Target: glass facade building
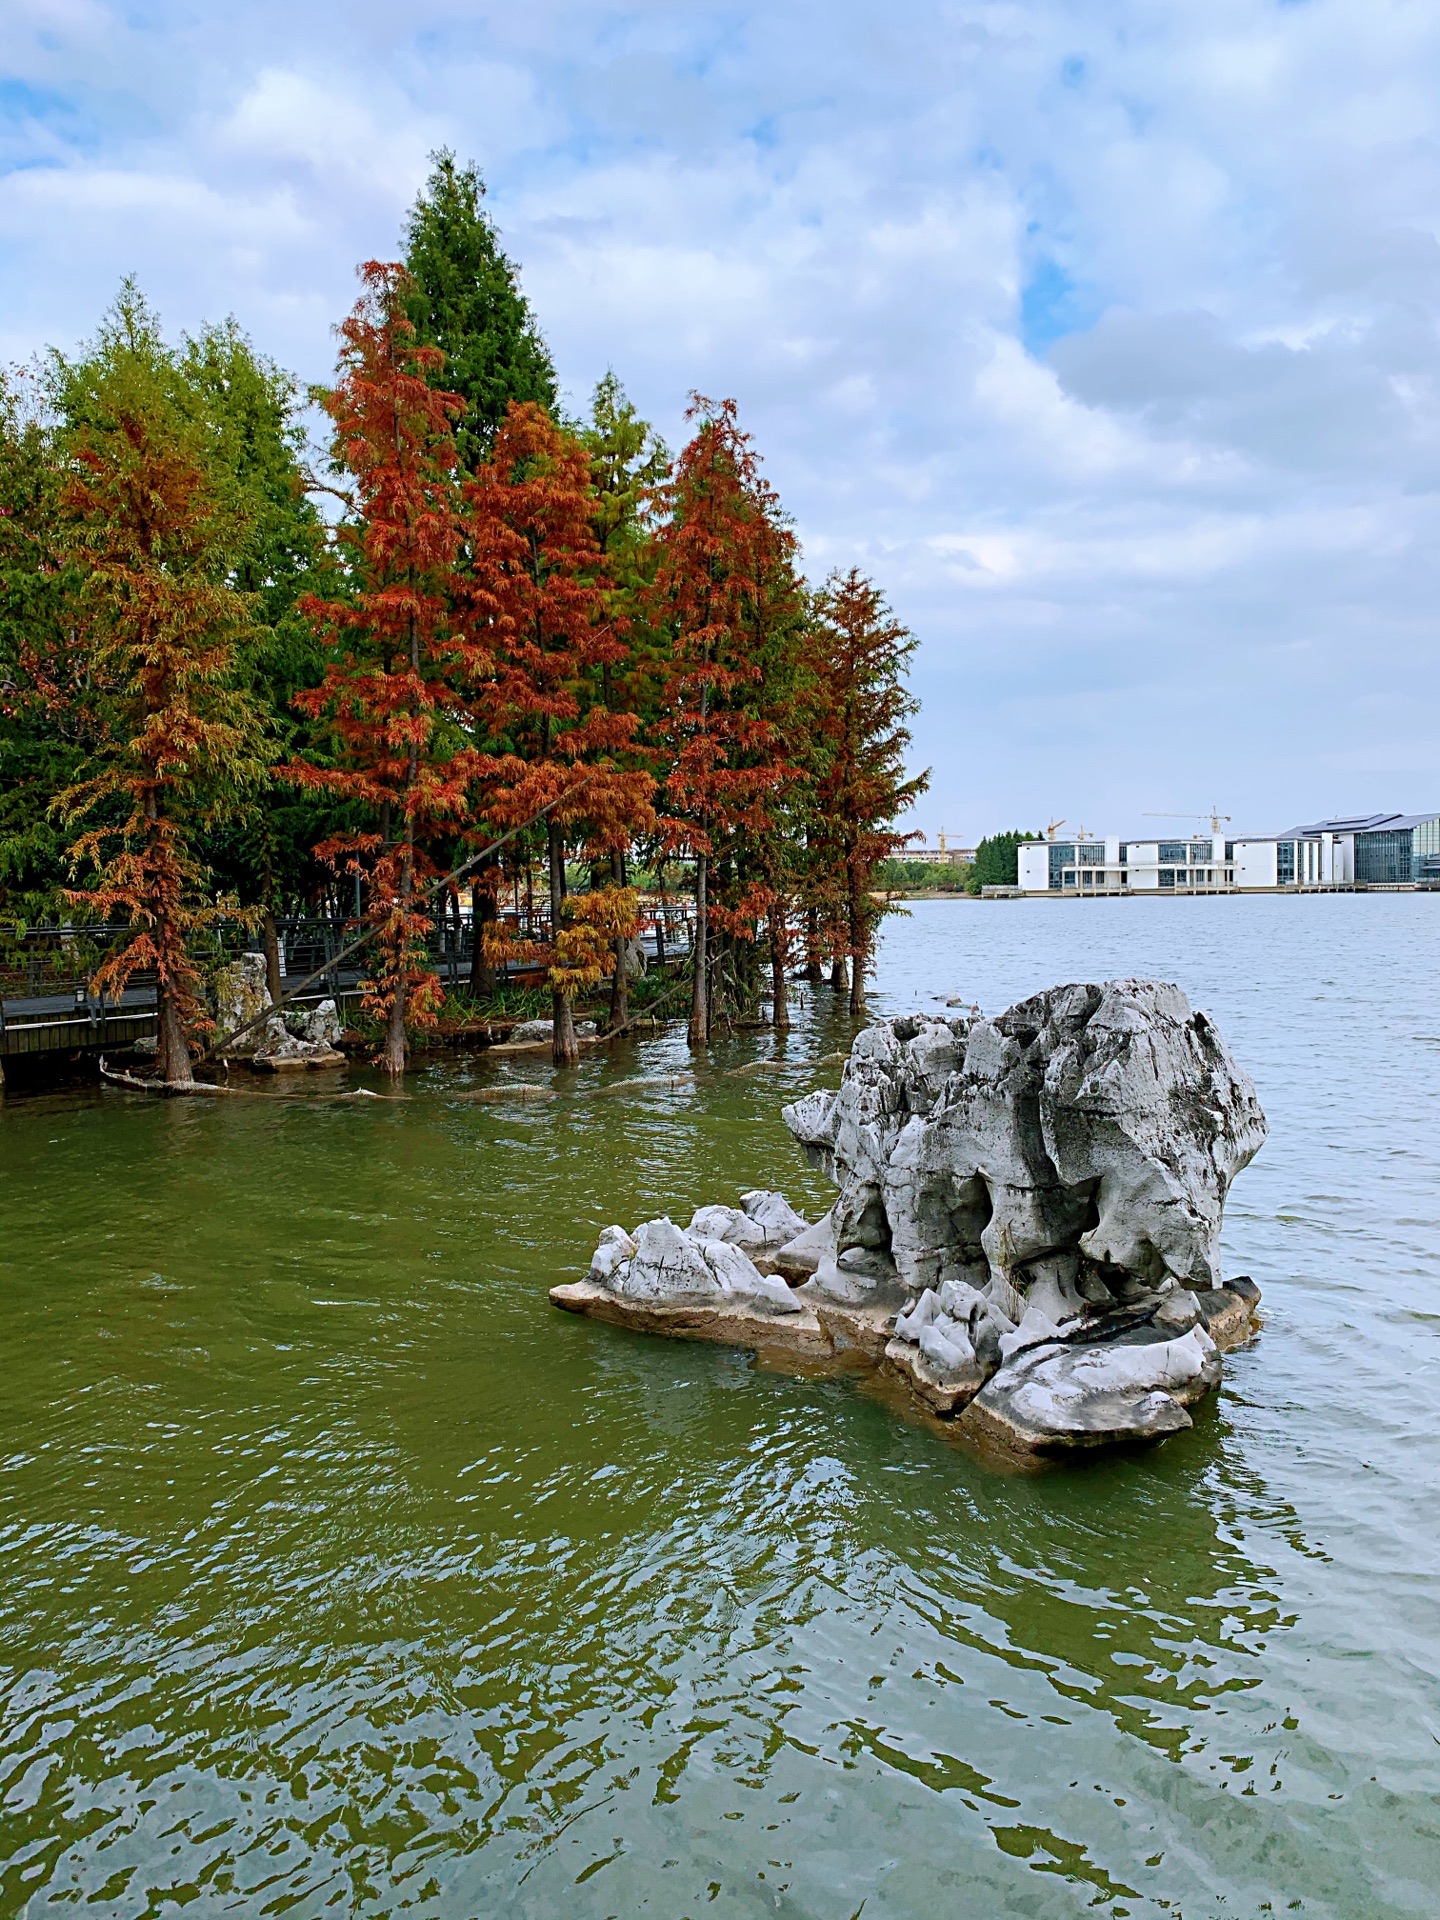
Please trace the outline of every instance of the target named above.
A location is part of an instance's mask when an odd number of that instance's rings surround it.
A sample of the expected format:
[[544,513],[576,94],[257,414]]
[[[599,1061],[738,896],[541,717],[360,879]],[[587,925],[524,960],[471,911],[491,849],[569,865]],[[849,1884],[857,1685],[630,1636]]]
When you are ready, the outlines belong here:
[[1101,839],[1083,833],[1064,843],[1032,843],[1019,849],[1021,892],[1071,896],[1145,892],[1170,895],[1218,891],[1294,891],[1416,887],[1440,890],[1440,813],[1416,815],[1375,814],[1334,818],[1298,826],[1281,833],[1238,837],[1221,837],[1219,817],[1212,821],[1212,835],[1197,832],[1180,839]]
[[1414,878],[1414,835],[1412,829],[1394,829],[1385,831],[1358,833],[1355,837],[1355,880],[1358,885],[1392,885],[1410,883]]

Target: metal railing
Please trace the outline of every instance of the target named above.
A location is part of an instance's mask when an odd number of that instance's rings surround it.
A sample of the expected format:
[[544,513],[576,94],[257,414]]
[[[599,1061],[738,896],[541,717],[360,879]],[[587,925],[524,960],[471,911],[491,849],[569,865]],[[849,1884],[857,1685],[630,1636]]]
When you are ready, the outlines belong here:
[[[137,969],[121,996],[93,995],[90,984],[106,957],[134,936],[129,925],[64,924],[22,929],[0,924],[0,1055],[68,1050],[118,1049],[155,1032],[155,973]],[[325,973],[311,999],[355,1000],[366,971],[359,958],[325,971],[356,932],[355,920],[322,916],[287,916],[276,919],[283,978]],[[446,911],[435,916],[426,944],[431,963],[446,986],[462,987],[472,973],[475,928],[467,911],[457,920],[449,902]],[[691,950],[694,926],[693,902],[644,900],[639,940],[648,958],[677,959]],[[260,933],[237,922],[223,922],[208,935],[198,959],[206,969],[263,948]],[[502,907],[499,917],[508,941],[548,944],[551,932],[548,905]],[[513,959],[499,969],[504,978],[524,977],[534,971],[533,964]]]

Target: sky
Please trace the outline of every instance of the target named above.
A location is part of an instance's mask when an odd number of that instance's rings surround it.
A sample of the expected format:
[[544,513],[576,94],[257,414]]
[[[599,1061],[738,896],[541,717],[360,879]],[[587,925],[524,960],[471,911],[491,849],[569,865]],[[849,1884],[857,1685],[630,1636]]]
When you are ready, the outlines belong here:
[[674,447],[690,390],[735,398],[801,538],[811,579],[854,564],[871,573],[917,638],[915,764],[932,769],[914,824],[963,842],[1011,826],[1136,833],[1217,809],[1240,831],[1270,831],[1329,814],[1440,807],[1440,701],[1434,697],[1440,483],[1440,9],[1430,0],[736,0],[510,0],[232,1],[0,0],[0,360],[82,340],[131,272],[174,333],[233,313],[262,349],[307,380],[326,379],[360,259],[398,256],[402,221],[438,146],[475,160],[574,410],[608,367]]

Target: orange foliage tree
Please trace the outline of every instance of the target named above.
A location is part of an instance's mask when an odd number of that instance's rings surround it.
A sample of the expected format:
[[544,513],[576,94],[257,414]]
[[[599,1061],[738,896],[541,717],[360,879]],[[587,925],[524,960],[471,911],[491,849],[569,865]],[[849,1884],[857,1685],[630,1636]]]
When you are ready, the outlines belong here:
[[94,868],[94,885],[66,890],[69,901],[101,919],[126,919],[132,935],[109,955],[94,978],[93,991],[120,994],[137,971],[154,971],[158,992],[158,1066],[167,1085],[192,1084],[188,1035],[207,1025],[193,946],[234,905],[208,897],[195,843],[263,775],[258,718],[239,686],[238,654],[251,626],[247,603],[227,582],[245,531],[224,503],[194,427],[175,404],[157,359],[139,335],[112,341],[70,449],[70,473],[60,495],[69,555],[80,577],[75,635],[91,697],[90,748],[79,779],[58,797],[57,810],[70,825],[85,825],[69,851],[73,863]]
[[444,364],[439,349],[419,345],[405,307],[409,277],[398,265],[370,262],[361,268],[363,295],[341,328],[340,382],[324,403],[336,425],[336,458],[354,482],[355,518],[340,529],[356,582],[352,599],[302,602],[330,649],[322,683],[298,696],[303,710],[329,722],[337,747],[334,763],[296,762],[290,770],[298,784],[327,790],[353,804],[360,824],[316,849],[334,867],[364,875],[377,958],[366,1003],[386,1024],[380,1063],[392,1074],[404,1071],[410,1028],[433,1025],[442,994],[425,946],[433,923],[418,895],[436,870],[432,850],[464,820],[478,753],[465,725],[475,686],[485,680],[489,659],[471,624],[457,616],[456,564],[461,544],[452,424],[464,403],[429,384]]
[[638,716],[614,697],[627,651],[618,620],[607,616],[606,583],[592,520],[594,507],[587,454],[537,403],[511,404],[497,435],[492,457],[466,486],[466,529],[480,614],[475,629],[496,664],[487,694],[492,733],[509,750],[490,759],[483,814],[504,826],[522,826],[547,804],[546,855],[549,882],[550,940],[539,951],[550,967],[555,1063],[570,1065],[579,1057],[572,1010],[575,994],[599,983],[614,947],[638,926],[638,900],[631,889],[613,886],[567,900],[566,848],[571,843],[593,854],[623,849],[652,823],[653,777],[633,763]]
[[810,654],[809,733],[814,768],[809,835],[808,899],[831,953],[851,961],[850,1011],[863,1012],[865,976],[880,910],[873,898],[874,870],[912,837],[896,831],[894,821],[929,786],[928,772],[907,778],[904,758],[911,739],[905,723],[919,708],[902,679],[917,642],[892,615],[880,591],[859,571],[832,574],[818,600],[808,636]]
[[699,423],[662,495],[669,517],[658,534],[659,556],[652,595],[653,618],[670,636],[659,697],[657,735],[667,760],[663,794],[670,842],[691,852],[695,862],[696,928],[689,1032],[692,1046],[707,1044],[713,1023],[713,931],[749,934],[777,896],[762,875],[753,875],[721,905],[711,902],[711,873],[742,835],[757,839],[774,831],[773,801],[788,777],[780,732],[757,696],[765,681],[756,615],[765,603],[767,581],[793,552],[793,538],[780,523],[775,495],[761,476],[750,437],[739,428],[734,401],[714,403],[695,394],[687,417]]

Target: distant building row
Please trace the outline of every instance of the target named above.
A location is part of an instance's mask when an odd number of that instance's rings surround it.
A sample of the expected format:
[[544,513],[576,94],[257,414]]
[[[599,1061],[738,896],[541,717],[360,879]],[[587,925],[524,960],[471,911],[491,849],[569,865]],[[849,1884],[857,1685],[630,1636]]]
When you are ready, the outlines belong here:
[[1028,894],[1210,893],[1214,892],[1440,888],[1440,812],[1416,815],[1383,814],[1327,820],[1272,836],[1193,836],[1182,840],[1093,840],[1033,842],[1019,847],[1019,891]]

